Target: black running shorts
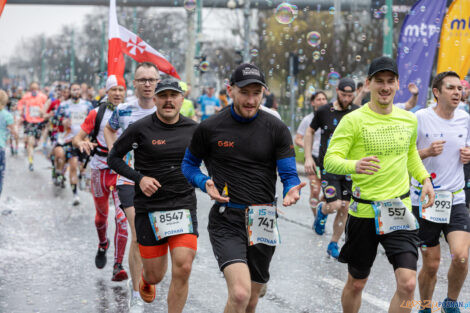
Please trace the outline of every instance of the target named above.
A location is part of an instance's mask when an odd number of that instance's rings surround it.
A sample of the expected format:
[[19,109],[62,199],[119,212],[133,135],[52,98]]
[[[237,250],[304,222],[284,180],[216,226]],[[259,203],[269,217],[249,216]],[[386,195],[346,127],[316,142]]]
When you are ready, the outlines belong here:
[[350,176],[342,175],[331,174],[326,172],[322,169],[321,181],[321,185],[324,196],[327,203],[333,202],[337,200],[350,201],[352,193],[352,181]]
[[118,196],[121,204],[121,208],[124,209],[135,206],[134,205],[135,186],[133,185],[124,184],[122,185],[117,185]]
[[[362,279],[367,277],[376,257],[379,242],[385,250],[388,259],[395,269],[400,267],[415,270],[417,266],[419,238],[417,229],[413,231],[401,230],[396,231],[383,235],[376,235],[375,218],[357,218],[349,214],[345,229],[346,241],[341,250],[339,258],[340,262],[349,264],[348,268],[354,268],[358,272],[362,273],[362,275],[356,275],[349,270],[350,274],[355,278]],[[400,264],[400,258],[395,257],[401,254],[411,254],[415,258],[412,262],[408,262]]]
[[264,284],[268,282],[270,277],[269,270],[270,263],[275,250],[274,246],[258,244],[249,247],[248,242],[246,223],[246,210],[237,208],[227,208],[221,213],[219,210],[220,206],[216,203],[211,209],[209,217],[208,229],[213,251],[218,263],[220,270],[223,271],[227,265],[238,263],[243,263],[247,264],[253,282]]
[[34,137],[37,140],[39,140],[42,134],[42,131],[45,125],[45,123],[44,122],[38,123],[30,123],[26,122],[24,125],[24,133],[25,135]]
[[439,240],[441,231],[443,232],[447,241],[447,234],[454,231],[463,231],[470,232],[470,220],[469,213],[467,209],[465,204],[457,204],[452,206],[451,210],[450,223],[448,224],[440,223],[436,223],[423,219],[419,217],[419,206],[413,206],[413,212],[416,218],[418,219],[420,227],[419,232],[419,237],[421,241],[421,245],[424,245],[428,247],[433,247],[439,245]]

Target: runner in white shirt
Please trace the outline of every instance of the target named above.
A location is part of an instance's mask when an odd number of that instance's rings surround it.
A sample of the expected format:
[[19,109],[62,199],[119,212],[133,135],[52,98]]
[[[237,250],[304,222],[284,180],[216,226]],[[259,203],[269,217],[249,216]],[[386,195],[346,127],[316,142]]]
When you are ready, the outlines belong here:
[[[308,175],[310,183],[310,197],[309,199],[310,207],[315,217],[317,212],[316,207],[320,200],[321,186],[318,170],[319,169],[315,169],[316,173],[313,175]],[[295,144],[304,149],[304,139],[305,133],[307,129],[311,123],[314,116],[314,111],[303,118],[299,126],[294,140]],[[315,112],[320,106],[327,104],[328,102],[326,94],[322,91],[319,91],[311,95],[310,102]],[[318,159],[321,137],[321,132],[317,131],[314,135],[312,150],[312,154],[316,165],[320,163]]]
[[[458,75],[454,72],[442,72],[435,77],[432,86],[432,90],[437,102],[437,107],[420,110],[416,113],[418,125],[417,147],[423,163],[433,179],[433,183],[436,195],[434,205],[424,210],[420,208],[419,198],[421,185],[413,178],[411,189],[413,212],[419,221],[419,236],[421,240],[421,250],[423,257],[423,266],[418,276],[421,301],[431,301],[437,278],[437,273],[440,261],[440,253],[439,238],[442,230],[448,243],[452,257],[452,261],[448,274],[448,292],[442,306],[442,312],[461,312],[454,306],[466,277],[468,269],[468,259],[470,243],[470,217],[465,205],[464,180],[463,164],[470,162],[470,115],[464,111],[457,109],[461,98],[462,86]],[[426,308],[418,311],[422,313],[431,313],[431,308]]]
[[93,108],[92,104],[88,101],[80,99],[80,85],[77,83],[73,83],[70,87],[71,98],[68,100],[61,103],[56,112],[55,119],[63,121],[63,132],[59,132],[56,146],[54,149],[54,156],[57,160],[57,166],[56,171],[58,174],[58,179],[59,185],[63,179],[63,171],[65,163],[68,163],[69,167],[70,183],[74,197],[73,201],[73,205],[78,205],[80,202],[77,192],[77,185],[79,181],[79,176],[77,172],[79,171],[79,162],[83,164],[86,158],[86,155],[80,152],[78,148],[74,148],[72,144],[73,137],[79,133],[81,125],[89,113]]
[[[151,63],[146,62],[138,64],[136,68],[133,84],[136,92],[136,99],[126,103],[120,104],[113,113],[104,130],[104,135],[109,151],[111,151],[113,145],[117,138],[117,134],[118,130],[124,131],[128,126],[144,117],[154,113],[156,110],[154,98],[155,89],[160,77],[158,69]],[[135,312],[137,308],[143,310],[143,304],[138,290],[140,277],[142,270],[142,262],[136,235],[134,219],[135,219],[134,196],[134,181],[119,175],[117,183],[118,194],[121,206],[125,213],[128,220],[132,235],[131,244],[129,250],[129,266],[132,283],[132,289],[130,301],[130,311]],[[133,153],[127,153],[126,160],[129,166],[133,167]]]
[[[104,136],[104,129],[115,109],[124,99],[126,87],[124,79],[115,75],[110,75],[107,80],[106,85],[106,97],[101,100],[99,106],[91,111],[81,126],[81,130],[74,138],[72,142],[75,147],[79,148],[81,152],[92,156],[90,161],[91,177],[91,192],[94,200],[96,212],[94,223],[95,223],[99,241],[97,253],[95,257],[95,264],[98,269],[104,268],[107,262],[106,252],[111,245],[107,235],[109,206],[109,200],[110,196],[114,200],[115,212],[115,228],[114,243],[115,247],[113,273],[112,278],[113,281],[120,281],[128,279],[127,273],[122,266],[128,236],[127,227],[127,220],[124,212],[120,207],[116,186],[117,174],[109,169],[107,162],[108,151]],[[90,140],[86,139],[89,135]]]

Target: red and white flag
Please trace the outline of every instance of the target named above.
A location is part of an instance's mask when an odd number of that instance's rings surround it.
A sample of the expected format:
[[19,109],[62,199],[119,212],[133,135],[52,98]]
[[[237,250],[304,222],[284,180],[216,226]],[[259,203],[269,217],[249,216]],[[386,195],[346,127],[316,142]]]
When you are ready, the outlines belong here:
[[1,16],[5,5],[7,1],[8,0],[0,0],[0,16]]
[[119,26],[117,20],[116,9],[116,5],[115,0],[110,0],[109,20],[108,41],[108,76],[115,75],[119,77],[123,77],[125,68],[125,63],[124,56],[121,50],[121,41],[119,33]]
[[[135,34],[117,23],[116,9],[115,0],[110,0],[110,11],[109,34],[108,68],[108,75],[110,75],[109,68],[110,70],[109,61],[113,62],[117,69],[120,69],[120,59],[123,52],[138,62],[149,62],[155,64],[160,71],[176,78],[181,79],[173,66],[164,56]],[[111,47],[116,51],[114,53],[110,53]],[[116,46],[119,42],[119,54]],[[109,59],[111,54],[113,55],[113,59]],[[122,66],[122,74],[124,71],[124,66]]]

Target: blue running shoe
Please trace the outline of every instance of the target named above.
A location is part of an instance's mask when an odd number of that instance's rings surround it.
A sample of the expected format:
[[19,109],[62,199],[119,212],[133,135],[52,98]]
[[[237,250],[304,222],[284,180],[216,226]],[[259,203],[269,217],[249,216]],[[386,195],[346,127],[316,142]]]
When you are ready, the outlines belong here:
[[459,313],[461,312],[458,306],[458,305],[457,301],[453,301],[448,298],[446,298],[443,302],[441,306],[442,313]]
[[327,249],[327,254],[336,259],[338,259],[340,252],[339,253],[339,248],[337,242],[330,242]]
[[322,212],[322,208],[324,204],[325,203],[321,202],[317,205],[317,215],[314,222],[314,228],[315,232],[319,235],[323,235],[325,231],[325,226],[327,218],[328,215],[324,215]]

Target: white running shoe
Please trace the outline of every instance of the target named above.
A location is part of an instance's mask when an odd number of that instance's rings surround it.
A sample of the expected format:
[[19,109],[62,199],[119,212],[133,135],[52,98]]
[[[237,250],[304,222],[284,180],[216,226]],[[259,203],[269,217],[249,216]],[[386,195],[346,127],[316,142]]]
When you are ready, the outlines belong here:
[[73,199],[73,206],[76,206],[80,204],[80,199],[78,195],[75,195]]
[[132,279],[129,279],[127,283],[129,295],[129,313],[143,313],[144,311],[144,301],[139,297],[141,296],[135,296],[134,298],[133,294]]

